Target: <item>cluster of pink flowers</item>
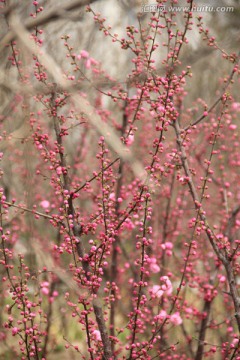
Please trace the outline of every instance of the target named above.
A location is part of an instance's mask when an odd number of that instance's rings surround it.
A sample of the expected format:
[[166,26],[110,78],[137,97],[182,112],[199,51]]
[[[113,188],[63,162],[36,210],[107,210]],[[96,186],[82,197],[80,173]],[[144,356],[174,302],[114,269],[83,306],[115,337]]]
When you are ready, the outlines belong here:
[[173,290],[172,284],[168,276],[163,276],[161,277],[160,278],[160,282],[163,284],[159,285],[154,285],[150,290],[149,288],[149,293],[154,297],[160,298],[161,297],[165,294],[168,296],[169,296],[172,294]]

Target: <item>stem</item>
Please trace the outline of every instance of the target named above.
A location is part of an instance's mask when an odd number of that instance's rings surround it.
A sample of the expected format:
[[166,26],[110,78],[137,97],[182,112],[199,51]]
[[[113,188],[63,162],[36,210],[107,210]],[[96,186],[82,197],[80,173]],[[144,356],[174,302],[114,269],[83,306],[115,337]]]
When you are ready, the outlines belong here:
[[[66,12],[85,6],[94,2],[98,0],[74,0],[62,6],[57,7],[54,7],[50,9],[46,12],[40,14],[37,18],[33,19],[29,19],[24,22],[24,27],[28,30],[30,30],[40,25],[48,24],[49,22],[53,22],[60,19],[64,16],[66,16]],[[16,38],[16,34],[13,30],[9,30],[0,43],[0,51],[7,44],[9,43]],[[15,7],[11,6],[10,6],[4,11],[6,17],[10,15],[13,8]]]
[[[229,76],[226,84],[223,88],[223,89],[220,96],[219,96],[209,108],[208,110],[208,114],[219,104],[223,97],[226,91],[231,83],[235,73],[236,73],[235,68],[237,63],[238,64],[240,60],[240,51],[237,56],[237,58],[234,64],[234,67]],[[184,128],[184,131],[186,131],[190,128],[196,125],[206,118],[209,115],[204,115],[204,114],[199,117],[199,118],[189,125]]]
[[195,360],[201,360],[203,356],[204,350],[204,342],[206,334],[208,320],[209,320],[211,306],[211,302],[207,301],[206,300],[204,305],[203,312],[204,313],[206,313],[206,315],[202,321],[200,330],[198,347],[197,350],[195,358]]
[[[47,320],[46,333],[44,341],[44,344],[42,352],[42,357],[45,358],[46,358],[47,354],[47,347],[49,340],[50,328],[51,324],[51,320],[53,308],[53,304],[51,301],[49,304],[47,315]],[[51,297],[55,287],[55,283],[53,281],[50,288],[50,294],[49,296]]]
[[[143,241],[141,249],[141,268],[139,285],[137,297],[137,304],[135,312],[134,321],[133,319],[132,337],[130,354],[129,355],[128,360],[130,360],[134,357],[132,357],[133,348],[132,346],[135,342],[137,331],[137,322],[139,314],[140,304],[140,303],[142,296],[143,281],[144,277],[144,272],[145,254],[145,244]],[[144,239],[146,235],[146,226],[147,216],[148,202],[148,198],[146,198],[145,203],[145,207],[143,225],[143,233],[142,235]]]
[[[111,283],[116,282],[117,274],[117,270],[118,266],[117,261],[119,238],[117,235],[113,244],[111,264]],[[118,220],[119,216],[120,204],[117,200],[120,196],[121,192],[123,175],[123,162],[120,158],[120,162],[118,172],[118,178],[115,199],[116,197],[115,207],[115,211],[116,217]],[[116,293],[115,288],[111,290],[111,294],[114,298],[112,302],[111,301],[110,318],[110,334],[113,338],[115,335],[115,311],[117,303],[116,304],[117,300],[115,297]],[[126,104],[123,110],[124,111],[123,116],[123,122],[121,132],[121,136],[124,136],[127,124],[126,108]],[[112,351],[114,354],[114,349],[115,345],[114,341],[112,341]]]
[[235,316],[237,323],[239,334],[240,332],[240,300],[237,288],[234,274],[234,270],[232,266],[231,258],[229,258],[226,252],[222,252],[219,248],[216,242],[217,239],[214,233],[211,229],[207,222],[206,218],[205,213],[199,201],[199,198],[192,177],[189,166],[185,149],[183,143],[181,135],[181,131],[178,120],[176,120],[173,126],[175,130],[177,139],[178,146],[181,154],[181,159],[184,170],[186,175],[189,179],[188,184],[191,195],[195,205],[195,208],[199,210],[199,217],[203,222],[205,226],[205,231],[210,243],[218,258],[223,264],[225,268],[230,289],[230,293],[234,304],[235,312]]
[[[103,314],[102,306],[99,305],[98,300],[96,297],[93,301],[93,307],[95,316],[101,336],[102,341],[103,345],[103,353],[104,351],[103,360],[110,360],[112,356],[111,345],[106,327],[106,323]],[[75,210],[73,204],[73,200],[70,196],[69,201],[68,215],[72,215],[73,222],[74,226],[72,231],[73,235],[77,241],[76,246],[77,254],[82,260],[82,264],[87,280],[91,280],[91,270],[88,262],[83,260],[85,253],[81,237],[81,226],[77,224],[74,218]],[[55,115],[54,120],[54,126],[56,134],[57,141],[59,149],[60,161],[60,165],[66,169],[67,169],[67,165],[66,160],[62,151],[62,138],[60,135],[60,131],[61,131],[57,117]],[[70,180],[67,173],[63,175],[63,186],[66,191],[67,189],[70,195]],[[90,339],[88,336],[88,345],[90,348]],[[90,353],[91,359],[93,360],[93,355],[94,354]],[[52,99],[53,99],[55,95],[53,92]],[[96,296],[96,293],[93,289],[93,292]]]
[[216,237],[212,230],[207,222],[206,218],[205,213],[200,203],[200,200],[195,186],[192,177],[187,158],[187,156],[183,143],[181,135],[181,131],[178,120],[177,119],[173,125],[173,126],[175,130],[177,139],[177,143],[180,151],[181,156],[181,160],[183,168],[184,168],[185,174],[188,178],[188,185],[196,210],[200,210],[199,215],[200,219],[204,222],[206,234],[215,252],[218,257],[223,263],[226,262],[226,258],[217,245],[215,241]]

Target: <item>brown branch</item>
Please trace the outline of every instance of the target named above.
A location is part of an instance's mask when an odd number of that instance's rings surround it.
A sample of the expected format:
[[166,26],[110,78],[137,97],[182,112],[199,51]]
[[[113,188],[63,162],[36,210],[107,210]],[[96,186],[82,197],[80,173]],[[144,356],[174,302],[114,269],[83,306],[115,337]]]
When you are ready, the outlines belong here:
[[[84,260],[84,256],[85,252],[82,240],[81,235],[82,230],[80,225],[76,223],[76,221],[74,217],[75,211],[73,204],[73,200],[71,196],[68,201],[69,208],[67,213],[72,216],[74,226],[72,232],[74,236],[77,241],[76,247],[79,258],[81,258],[82,265],[87,279],[89,282],[91,279],[91,270],[88,262]],[[103,343],[104,359],[109,360],[111,357],[112,352],[111,349],[111,344],[109,339],[105,320],[103,314],[102,306],[99,306],[99,300],[94,298],[93,303],[93,308],[98,327],[101,334],[101,338]],[[61,131],[59,123],[57,118],[55,115],[54,120],[54,125],[58,146],[59,147],[60,165],[66,169],[67,169],[67,165],[65,157],[62,151],[62,138],[60,135]],[[64,189],[70,193],[70,180],[67,173],[63,175],[63,183]],[[91,347],[90,339],[87,331],[88,339],[88,346]],[[93,355],[94,354],[90,353],[91,359],[93,359]],[[88,328],[88,319],[86,319],[87,325]],[[93,290],[94,294],[97,293]],[[53,98],[55,95],[53,93]]]
[[57,222],[61,222],[59,220],[52,216],[33,210],[30,209],[20,205],[17,205],[13,203],[6,201],[1,200],[1,203],[4,204],[8,205],[9,207],[13,207],[23,211],[28,212],[41,217],[48,219],[53,220]]
[[[75,211],[73,203],[73,198],[70,196],[68,200],[68,214],[72,216],[73,223],[73,227],[72,231],[69,226],[69,232],[72,233],[75,239],[76,248],[78,256],[81,260],[84,272],[88,281],[91,281],[91,270],[89,264],[89,262],[84,260],[85,251],[81,236],[82,230],[81,225],[77,224],[75,218]],[[93,308],[95,316],[101,336],[103,344],[104,359],[109,360],[112,354],[111,348],[111,344],[109,339],[105,321],[102,308],[99,304],[99,299],[93,299]],[[67,163],[63,150],[63,143],[61,135],[61,130],[57,116],[53,116],[55,133],[59,150],[60,164],[67,172]],[[63,186],[66,191],[67,189],[69,194],[71,193],[70,184],[70,179],[68,173],[63,173]],[[88,345],[90,349],[91,344],[88,330],[87,331]],[[86,324],[87,330],[88,328],[88,319],[86,315]],[[52,96],[52,100],[55,98],[55,93],[53,90]],[[52,109],[52,113],[54,113],[53,101],[51,103]],[[93,360],[93,353],[90,354],[92,360]],[[93,292],[96,296],[97,292],[93,290]],[[75,254],[74,256],[75,263],[76,263]],[[73,253],[74,255],[74,248]]]
[[229,218],[225,233],[225,237],[226,235],[229,239],[230,237],[230,235],[232,227],[233,227],[237,216],[240,211],[240,205],[238,205],[232,212],[230,217]]
[[[109,145],[112,150],[116,152],[121,159],[129,164],[135,176],[140,179],[147,177],[146,171],[140,162],[134,157],[129,148],[123,145],[117,134],[111,126],[104,122],[102,120],[93,107],[83,96],[78,93],[74,92],[70,97],[77,109],[84,113],[86,117],[92,124],[99,134],[103,135],[107,144]],[[57,84],[59,86],[64,90],[68,90],[71,88],[71,84],[67,79],[62,70],[52,57],[45,52],[43,48],[39,49],[38,47],[30,37],[30,35],[21,23],[19,18],[15,15],[11,15],[10,24],[14,24],[14,30],[17,36],[28,50],[38,56],[39,60],[51,75]]]
[[[113,243],[111,262],[111,283],[116,282],[116,280],[118,272],[118,245],[120,242],[119,235],[115,236],[115,240]],[[117,300],[115,297],[116,293],[115,289],[111,289],[111,294],[115,299],[115,300],[111,302],[110,317],[110,334],[113,338],[115,335],[115,316],[116,310]],[[122,184],[123,176],[123,170],[124,164],[121,159],[120,161],[118,171],[118,177],[116,191],[116,197],[115,195],[116,200],[120,197],[121,193]],[[123,109],[123,115],[121,132],[121,136],[124,136],[127,124],[126,107],[126,103]],[[119,218],[120,204],[117,200],[115,203],[115,214],[117,219]],[[112,341],[112,351],[114,354],[114,341]]]
[[[15,15],[11,15],[10,22],[14,30],[15,34],[29,51],[37,55],[43,66],[46,68],[56,81],[59,86],[66,90],[69,88],[69,84],[61,69],[52,58],[41,49],[41,50],[37,47],[33,40],[30,39],[30,35],[26,30],[26,29],[21,23],[19,18]],[[81,100],[84,110],[88,117],[90,119],[94,120],[95,126],[97,124],[101,134],[101,128],[104,127],[104,131],[108,138],[110,133],[111,135],[109,140],[116,151],[115,142],[117,136],[110,127],[106,125],[104,126],[100,117],[95,113],[93,108],[84,98],[79,95],[74,94],[71,97],[78,109],[83,107],[78,105]],[[105,360],[109,360],[111,357],[111,344],[108,335],[102,308],[96,301],[100,301],[98,299],[94,300],[93,307],[97,323],[100,331],[103,344],[103,355]],[[73,230],[68,230],[73,233],[73,235],[77,243],[76,247],[78,255],[82,260],[82,265],[88,279],[90,279],[90,275],[91,275],[89,263],[83,260],[85,253],[81,237],[81,226],[74,221],[74,208],[72,204],[72,198],[69,198],[69,212],[73,217],[74,225]],[[124,158],[126,157],[130,160],[132,160],[132,156],[126,153],[126,150],[117,137],[117,146]],[[59,149],[61,146],[61,141],[59,132],[58,119],[55,119],[55,130]],[[63,187],[70,192],[70,184],[67,174],[63,179]],[[68,168],[63,154],[61,152],[60,157],[61,166]],[[53,85],[52,90],[53,97],[57,87]],[[77,2],[73,3],[77,5]]]
[[109,164],[102,169],[99,173],[95,175],[78,188],[72,192],[71,196],[76,193],[83,189],[87,184],[91,182],[99,176],[100,176],[102,172],[107,170],[109,168],[115,163],[121,159],[119,157],[117,158]]
[[[53,6],[49,10],[44,12],[40,14],[34,19],[29,19],[24,22],[23,26],[28,30],[30,30],[40,25],[44,25],[50,22],[52,22],[60,19],[66,17],[66,13],[81,7],[82,7],[90,4],[98,0],[74,0],[69,3],[67,3],[61,6]],[[4,46],[8,44],[17,37],[16,32],[14,28],[14,24],[11,25],[13,29],[8,31],[8,32],[0,42],[0,52],[4,47]],[[15,10],[14,7],[8,7],[1,13],[6,16],[11,16],[12,11]]]
[[201,360],[203,356],[204,351],[204,347],[205,343],[204,342],[206,334],[208,320],[209,320],[211,306],[211,302],[209,301],[205,301],[203,311],[206,315],[203,319],[201,323],[201,326],[199,334],[199,341],[197,350],[195,358],[195,360]]
[[[46,316],[47,321],[47,325],[45,331],[44,343],[42,353],[42,357],[45,358],[46,358],[47,354],[47,350],[50,336],[50,330],[52,321],[53,309],[53,303],[49,301],[48,305],[47,318]],[[51,297],[54,291],[56,284],[55,280],[51,283],[49,297]]]
[[[110,360],[112,356],[111,343],[109,339],[109,338],[104,317],[102,306],[101,306],[99,298],[95,298],[94,300],[93,298],[93,307],[95,316],[101,336],[102,341],[103,345],[103,352],[104,350],[103,360]],[[85,253],[82,241],[79,235],[81,234],[81,229],[79,226],[75,225],[73,229],[73,232],[75,237],[78,241],[77,245],[76,246],[78,254],[79,257],[83,259]],[[83,260],[82,263],[87,279],[90,280],[90,273],[91,275],[90,269],[89,262]]]
[[[236,71],[235,70],[236,64],[238,64],[240,60],[240,51],[239,53],[234,64],[234,67],[229,76],[225,86],[224,86],[220,96],[217,98],[207,111],[208,113],[208,114],[219,104],[223,97],[233,78]],[[184,131],[186,131],[190,128],[196,125],[206,118],[209,115],[204,115],[204,114],[199,117],[199,118],[189,125],[184,128]]]
[[215,241],[216,237],[212,230],[207,222],[206,218],[205,213],[200,203],[200,200],[195,186],[193,181],[191,172],[189,166],[186,153],[181,134],[182,133],[180,127],[178,120],[177,119],[173,125],[173,126],[175,130],[177,143],[180,151],[181,160],[183,168],[185,172],[185,174],[188,178],[188,185],[195,207],[196,210],[200,210],[199,212],[199,216],[200,218],[204,223],[206,230],[206,234],[216,254],[221,261],[226,263],[226,259],[224,255],[222,254]]
[[235,317],[237,322],[239,333],[240,331],[240,298],[237,290],[237,286],[232,265],[231,259],[226,252],[222,252],[218,246],[216,241],[217,241],[216,235],[214,233],[211,229],[206,219],[205,212],[202,207],[200,203],[199,198],[195,185],[193,181],[191,172],[189,166],[187,156],[183,142],[181,134],[184,130],[181,131],[180,126],[177,119],[173,125],[175,130],[177,143],[181,154],[182,165],[184,169],[185,173],[188,178],[188,186],[193,200],[195,205],[196,210],[199,210],[199,216],[204,224],[205,228],[205,232],[210,243],[218,258],[223,264],[225,268],[230,289],[230,293],[234,304],[235,312]]

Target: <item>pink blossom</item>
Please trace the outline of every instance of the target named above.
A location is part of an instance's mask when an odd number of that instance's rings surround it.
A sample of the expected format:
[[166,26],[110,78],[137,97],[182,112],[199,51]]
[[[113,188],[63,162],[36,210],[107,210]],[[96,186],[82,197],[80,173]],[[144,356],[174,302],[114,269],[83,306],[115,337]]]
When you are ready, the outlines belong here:
[[13,327],[12,332],[13,337],[14,336],[18,333],[19,329],[17,327]]
[[239,339],[237,337],[233,339],[232,344],[235,345],[238,343]]
[[164,106],[160,105],[157,107],[157,110],[160,112],[164,112],[165,109]]
[[166,249],[170,249],[170,251],[173,247],[173,244],[171,242],[167,242],[165,243]]
[[49,289],[45,287],[44,286],[41,290],[44,295],[48,295],[49,293]]
[[98,63],[95,59],[91,58],[90,59],[92,65],[97,65]]
[[60,175],[62,174],[62,167],[60,166],[59,165],[56,169],[57,174]]
[[50,205],[49,201],[45,200],[41,201],[40,205],[44,208],[48,208]]
[[115,193],[110,193],[109,198],[111,200],[115,200]]
[[170,320],[173,324],[177,326],[178,325],[182,324],[182,319],[179,313],[180,312],[178,312],[174,313],[174,314],[170,316]]
[[91,60],[89,59],[88,58],[85,64],[85,67],[88,69],[92,68],[91,67]]
[[168,249],[172,250],[171,249],[173,248],[173,244],[171,242],[168,242],[161,244],[161,246],[163,250]]
[[89,53],[85,50],[82,50],[80,53],[81,57],[84,58],[88,58],[89,57]]
[[152,263],[151,265],[150,263],[150,268],[151,272],[156,273],[158,273],[160,271],[160,267],[156,264]]
[[135,227],[132,221],[128,219],[127,219],[123,225],[123,227],[129,230],[131,230],[135,228]]
[[149,291],[152,296],[160,298],[163,294],[163,291],[162,291],[160,286],[158,285],[153,285],[153,286]]
[[99,330],[94,330],[92,333],[93,336],[96,341],[101,341],[101,335]]
[[4,341],[6,338],[6,334],[4,332],[0,332],[0,341]]
[[167,316],[167,312],[165,310],[161,310],[159,314],[158,313],[157,317],[159,320],[164,320]]
[[232,105],[232,109],[235,110],[240,110],[240,103],[238,102],[234,102]]
[[157,265],[157,261],[156,258],[152,257],[153,258],[148,258],[148,260],[147,260],[150,265],[150,271],[154,273],[158,273],[160,271],[160,267]]
[[167,295],[171,295],[173,290],[172,284],[168,276],[162,276],[160,279],[163,283],[162,287],[161,287],[164,292],[166,292]]
[[130,134],[126,140],[126,144],[127,146],[131,146],[133,144],[134,140],[134,135],[132,134]]

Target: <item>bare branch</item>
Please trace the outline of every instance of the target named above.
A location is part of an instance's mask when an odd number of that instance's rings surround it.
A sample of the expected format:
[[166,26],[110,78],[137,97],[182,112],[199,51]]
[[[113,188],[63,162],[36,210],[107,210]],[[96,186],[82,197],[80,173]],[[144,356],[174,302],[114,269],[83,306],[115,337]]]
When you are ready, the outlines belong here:
[[240,299],[238,293],[234,272],[232,266],[231,259],[225,253],[221,251],[216,242],[216,237],[214,233],[210,227],[206,219],[205,213],[199,201],[199,197],[197,193],[195,185],[193,181],[191,172],[190,171],[186,152],[183,143],[181,135],[181,131],[180,126],[178,120],[176,120],[173,126],[176,132],[177,142],[181,155],[182,166],[183,166],[186,176],[189,178],[188,183],[189,189],[196,208],[199,212],[199,218],[204,222],[206,234],[219,260],[221,260],[225,268],[230,289],[230,293],[234,304],[236,322],[237,320],[238,329],[240,332]]
[[[28,30],[30,30],[40,25],[43,25],[53,21],[60,19],[65,16],[65,13],[90,4],[98,0],[74,0],[69,3],[65,4],[62,6],[54,6],[46,12],[39,14],[37,18],[27,20],[22,26]],[[17,37],[16,31],[14,22],[11,25],[12,30],[9,30],[0,43],[0,52],[6,44],[8,44]],[[11,14],[14,8],[8,8],[4,11],[5,15]]]
[[[119,156],[123,161],[129,163],[136,177],[142,179],[147,177],[146,171],[140,162],[134,158],[129,148],[123,145],[118,136],[112,127],[102,121],[101,117],[97,114],[93,106],[80,94],[73,93],[70,97],[72,100],[76,108],[85,113],[88,119],[100,134],[104,136],[106,142]],[[15,15],[11,15],[10,19],[10,23],[15,25],[14,30],[17,36],[28,50],[37,55],[42,64],[48,71],[51,74],[58,86],[65,90],[69,90],[71,88],[71,84],[67,79],[62,70],[52,57],[47,54],[44,50],[39,48],[30,37],[30,35],[21,23],[19,18]]]
[[[240,51],[239,53],[236,60],[234,64],[234,67],[230,74],[226,83],[221,92],[221,94],[214,102],[210,107],[208,110],[208,114],[209,113],[219,104],[223,97],[223,96],[228,88],[236,72],[235,68],[236,66],[236,64],[238,64],[240,60]],[[203,120],[209,115],[207,115],[202,114],[199,118],[189,125],[184,128],[184,131],[186,131],[193,126],[197,125],[199,123]]]

